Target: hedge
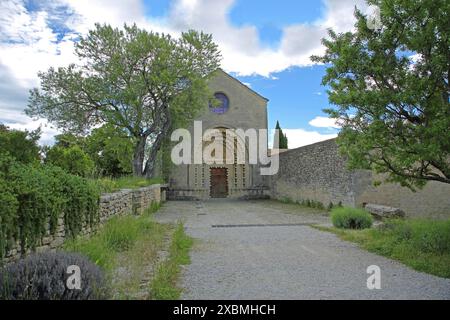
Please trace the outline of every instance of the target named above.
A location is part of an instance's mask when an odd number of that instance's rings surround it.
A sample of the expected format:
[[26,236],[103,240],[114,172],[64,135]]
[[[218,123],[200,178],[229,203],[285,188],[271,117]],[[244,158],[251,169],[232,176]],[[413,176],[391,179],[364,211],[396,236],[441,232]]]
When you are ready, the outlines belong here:
[[99,218],[98,207],[100,194],[95,185],[91,182],[81,177],[70,175],[58,167],[38,165],[27,165],[19,163],[5,153],[0,153],[0,258],[5,256],[6,252],[10,249],[12,244],[19,241],[23,253],[28,249],[34,249],[45,235],[49,227],[51,235],[55,233],[59,217],[63,217],[66,232],[69,236],[74,237],[79,234],[85,224],[92,226],[98,223]]

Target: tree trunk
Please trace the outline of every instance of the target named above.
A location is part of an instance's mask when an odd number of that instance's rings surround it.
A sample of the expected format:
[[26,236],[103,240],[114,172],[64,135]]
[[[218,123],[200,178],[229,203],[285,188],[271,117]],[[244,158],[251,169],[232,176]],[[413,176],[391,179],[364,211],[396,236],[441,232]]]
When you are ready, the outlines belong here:
[[153,177],[155,168],[157,155],[159,150],[161,149],[162,143],[164,139],[167,135],[171,126],[171,120],[170,115],[166,115],[166,120],[160,133],[153,144],[148,158],[145,165],[144,175],[148,178],[152,178]]
[[147,139],[147,137],[142,135],[138,137],[138,140],[135,146],[135,148],[132,162],[133,174],[135,176],[143,176],[144,174],[143,169],[143,165],[145,153],[145,147]]
[[148,158],[146,162],[145,167],[144,174],[146,178],[151,178],[154,176],[154,172],[156,164],[156,160],[159,149],[160,150],[162,143],[162,134],[160,134],[153,144]]

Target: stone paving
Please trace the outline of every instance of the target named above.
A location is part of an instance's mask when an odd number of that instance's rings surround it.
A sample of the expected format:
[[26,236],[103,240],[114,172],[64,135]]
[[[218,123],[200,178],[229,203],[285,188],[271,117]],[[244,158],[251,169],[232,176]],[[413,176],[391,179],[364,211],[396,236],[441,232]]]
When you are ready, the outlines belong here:
[[[330,225],[327,213],[315,210],[269,200],[249,201],[212,200],[204,202],[168,201],[155,216],[158,222],[183,222],[189,235],[197,239],[191,252],[191,264],[183,268],[180,285],[184,288],[182,299],[450,299],[450,280],[414,271],[400,263],[368,252],[349,242],[342,241],[333,234],[312,229],[309,224]],[[371,265],[378,265],[381,270],[381,290],[371,290],[367,289],[367,268]]]

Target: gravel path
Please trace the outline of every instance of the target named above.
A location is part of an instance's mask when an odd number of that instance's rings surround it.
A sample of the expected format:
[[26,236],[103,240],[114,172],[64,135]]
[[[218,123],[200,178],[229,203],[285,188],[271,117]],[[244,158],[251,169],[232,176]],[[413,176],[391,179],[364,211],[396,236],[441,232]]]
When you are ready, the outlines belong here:
[[[238,201],[213,200],[205,202],[172,201],[166,203],[156,215],[156,219],[161,222],[173,222],[181,219],[185,224],[187,233],[197,239],[191,254],[192,263],[183,270],[181,285],[184,287],[183,299],[450,299],[450,280],[417,272],[397,262],[368,252],[359,248],[354,244],[340,240],[333,234],[319,231],[308,226],[310,223],[329,224],[329,218],[320,212],[274,201]],[[378,265],[381,269],[381,290],[368,290],[366,284],[368,276],[366,270],[369,265]]]

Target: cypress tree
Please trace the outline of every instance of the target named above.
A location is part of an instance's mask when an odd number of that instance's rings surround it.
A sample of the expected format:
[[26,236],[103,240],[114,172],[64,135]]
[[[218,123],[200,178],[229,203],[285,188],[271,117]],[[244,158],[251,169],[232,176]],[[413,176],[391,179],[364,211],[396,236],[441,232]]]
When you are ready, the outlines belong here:
[[284,134],[279,124],[279,121],[277,121],[275,129],[279,130],[279,149],[288,149],[288,140],[286,134]]

